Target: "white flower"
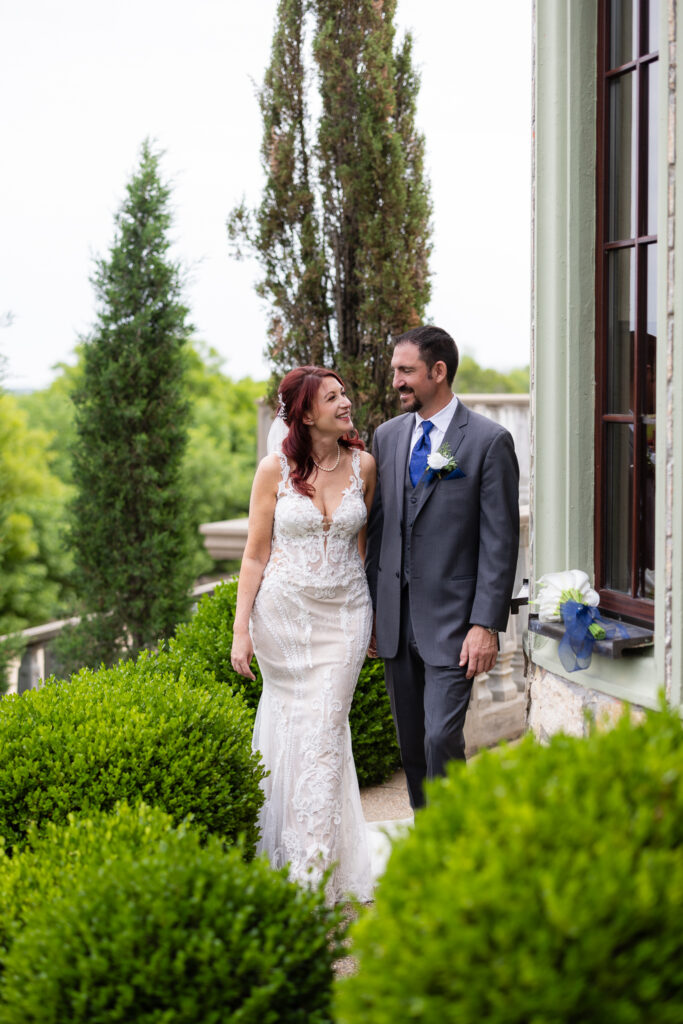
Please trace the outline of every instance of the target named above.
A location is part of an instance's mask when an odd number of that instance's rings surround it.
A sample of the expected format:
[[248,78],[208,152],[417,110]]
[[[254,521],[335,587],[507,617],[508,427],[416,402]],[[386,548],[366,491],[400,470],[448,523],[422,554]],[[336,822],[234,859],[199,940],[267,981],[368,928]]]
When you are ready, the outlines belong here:
[[599,605],[599,597],[596,591],[590,587],[587,574],[579,570],[567,570],[567,571],[544,574],[537,582],[540,589],[539,595],[534,602],[538,607],[540,621],[561,621],[560,605],[568,600],[574,600],[585,605],[594,606]]
[[438,472],[448,465],[450,459],[447,457],[440,451],[429,453],[427,460],[428,467],[433,471]]

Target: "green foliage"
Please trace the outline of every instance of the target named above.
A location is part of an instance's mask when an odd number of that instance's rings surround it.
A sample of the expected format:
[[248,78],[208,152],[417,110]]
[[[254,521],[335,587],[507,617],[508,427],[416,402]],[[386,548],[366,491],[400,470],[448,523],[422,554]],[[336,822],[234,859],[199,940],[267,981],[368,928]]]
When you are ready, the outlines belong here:
[[[168,657],[176,667],[191,666],[194,673],[207,672],[241,692],[248,705],[255,711],[261,695],[262,677],[256,661],[251,664],[257,680],[252,682],[234,672],[230,661],[237,588],[237,580],[217,586],[213,594],[202,599],[195,614],[188,623],[181,625],[168,646]],[[361,671],[350,714],[350,724],[356,769],[360,785],[381,783],[401,765],[389,702],[385,687],[383,662],[367,659]]]
[[137,661],[120,662],[116,667],[96,672],[85,669],[65,683],[52,679],[42,688],[0,700],[0,834],[9,849],[24,845],[31,823],[65,822],[70,812],[109,810],[120,800],[142,800],[166,810],[177,824],[191,813],[201,836],[213,833],[232,843],[243,835],[246,852],[254,852],[257,835],[256,819],[263,797],[258,784],[264,773],[251,749],[252,717],[240,697],[190,664],[177,670],[161,659],[144,655]]
[[374,1024],[406,1020],[445,1024],[517,1024],[580,1021],[584,1024],[679,1024],[683,1000],[683,726],[677,712],[662,709],[637,726],[624,717],[612,732],[595,732],[585,741],[558,735],[543,749],[529,737],[516,748],[481,754],[469,768],[452,765],[447,779],[430,784],[427,809],[418,816],[415,831],[396,847],[377,893],[376,912],[358,923],[353,951],[360,960],[359,975],[339,985],[338,1024],[361,1020]]
[[[198,530],[200,523],[246,516],[257,455],[258,399],[265,394],[266,385],[247,378],[235,381],[223,373],[221,359],[215,351],[196,341],[186,346],[186,369],[184,377],[184,392],[189,405],[188,441],[182,464],[183,487],[186,493],[193,548],[193,573],[196,577],[215,568]],[[71,395],[83,378],[84,353],[82,344],[76,348],[77,363],[73,366],[59,364],[57,377],[47,389],[16,396],[16,403],[26,414],[29,427],[44,431],[51,472],[67,485],[72,481],[71,452],[75,443],[74,407]],[[74,597],[65,587],[68,568],[55,581],[62,596],[56,611],[72,614]],[[52,507],[50,521],[53,530],[62,527],[66,519],[65,504],[69,490],[64,488],[64,499]],[[47,547],[46,579],[50,584],[54,564],[64,547],[62,543]],[[77,662],[82,649],[79,644],[75,653]],[[62,658],[68,659],[65,643]]]
[[483,368],[470,355],[463,355],[460,361],[455,382],[455,390],[462,395],[484,393],[529,393],[529,367],[514,369],[507,374],[491,369]]
[[138,169],[127,187],[127,196],[116,219],[116,235],[107,259],[98,260],[93,280],[98,302],[98,321],[83,349],[83,375],[74,393],[76,441],[72,452],[74,485],[72,537],[78,593],[88,614],[80,628],[85,664],[113,663],[119,655],[134,653],[171,634],[177,622],[185,618],[192,577],[187,500],[181,471],[187,440],[188,407],[185,391],[184,347],[191,330],[181,298],[181,272],[169,258],[170,191],[159,179],[159,156],[144,142]]
[[236,605],[237,579],[217,585],[212,595],[206,595],[200,601],[195,612],[187,622],[179,626],[174,637],[168,644],[168,656],[177,669],[184,665],[192,665],[193,671],[212,674],[220,682],[228,684],[234,691],[240,691],[248,706],[254,713],[259,703],[262,687],[262,677],[256,661],[251,664],[257,680],[251,681],[241,676],[233,670],[230,657],[233,638],[233,624]]
[[[68,815],[68,825],[57,825],[49,820],[42,832],[33,824],[29,829],[25,848],[10,858],[5,852],[0,841],[0,968],[15,936],[24,925],[31,911],[73,889],[84,870],[95,864],[103,867],[122,858],[137,859],[142,851],[166,839],[173,828],[172,818],[162,811],[139,802],[134,808],[123,801],[116,805],[113,813],[98,811],[87,816]],[[186,828],[181,824],[178,835],[184,835]],[[196,844],[196,834],[191,841]]]
[[[323,1024],[331,1021],[329,1010],[333,960],[337,952],[338,912],[325,907],[322,889],[306,889],[288,881],[284,872],[273,872],[264,859],[245,864],[238,850],[225,851],[215,839],[202,847],[193,831],[160,833],[165,826],[151,819],[148,837],[133,829],[139,855],[133,856],[117,841],[120,828],[113,817],[110,824],[103,818],[88,830],[74,822],[70,827],[82,833],[39,847],[44,857],[62,865],[72,852],[81,854],[78,872],[69,869],[63,892],[27,912],[25,923],[6,956],[0,1011],[1,1024],[20,1022],[104,1024],[123,1021],[151,1024],[238,1024]],[[98,858],[90,838],[98,834],[105,843],[111,833],[122,856]]]
[[349,717],[354,758],[360,786],[368,786],[382,783],[397,770],[401,764],[392,715],[384,678],[384,664],[380,659],[367,659],[364,663],[354,695]]
[[247,378],[235,382],[222,372],[220,358],[215,351],[197,343],[188,349],[187,393],[190,405],[190,421],[188,445],[183,465],[183,474],[196,546],[195,575],[213,568],[213,563],[205,550],[198,528],[201,523],[223,520],[247,515],[252,482],[257,460],[258,399],[265,394],[265,385]]
[[60,510],[64,509],[69,490],[52,472],[49,436],[42,430],[30,427],[14,396],[0,393],[0,635],[48,620],[62,607],[67,592],[65,582],[70,566],[60,534]]
[[[266,180],[261,205],[252,212],[243,203],[230,215],[229,235],[256,256],[264,274],[257,290],[272,306],[268,351],[275,379],[294,365],[313,362],[338,367],[355,397],[355,422],[368,441],[376,425],[395,413],[395,400],[390,384],[391,336],[420,323],[429,298],[430,200],[424,173],[424,140],[414,124],[419,81],[412,65],[412,43],[409,36],[394,48],[394,1],[280,0],[271,57],[259,98],[263,123],[262,164]],[[322,111],[312,128],[310,110],[316,106]]]
[[55,475],[65,484],[72,484],[72,470],[70,453],[76,440],[74,418],[73,394],[82,382],[84,357],[83,346],[79,345],[74,352],[78,360],[75,365],[60,363],[52,369],[57,370],[57,374],[51,384],[43,389],[15,396],[17,403],[24,412],[31,428],[44,431],[51,459],[51,468]]

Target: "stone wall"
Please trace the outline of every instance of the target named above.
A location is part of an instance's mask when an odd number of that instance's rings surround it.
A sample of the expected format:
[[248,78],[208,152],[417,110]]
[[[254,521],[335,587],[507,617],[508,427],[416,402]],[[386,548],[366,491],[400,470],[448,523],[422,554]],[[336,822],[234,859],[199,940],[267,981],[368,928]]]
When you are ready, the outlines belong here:
[[528,711],[528,726],[540,742],[545,742],[553,735],[560,732],[577,737],[585,737],[590,727],[590,723],[593,719],[599,727],[610,728],[626,710],[639,717],[644,713],[642,708],[611,697],[554,675],[545,669],[531,663],[528,667],[527,689]]

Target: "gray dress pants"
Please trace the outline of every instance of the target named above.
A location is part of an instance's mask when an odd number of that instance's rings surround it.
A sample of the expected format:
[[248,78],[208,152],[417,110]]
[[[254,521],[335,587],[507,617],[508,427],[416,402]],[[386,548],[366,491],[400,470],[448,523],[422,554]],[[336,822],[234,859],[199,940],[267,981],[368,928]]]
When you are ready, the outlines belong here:
[[473,681],[466,679],[466,665],[435,666],[426,664],[419,655],[413,632],[409,607],[409,584],[405,584],[402,591],[399,647],[395,658],[385,660],[385,677],[403,765],[406,775],[411,806],[416,809],[425,804],[423,781],[443,775],[450,759],[465,760],[464,722],[470,699]]

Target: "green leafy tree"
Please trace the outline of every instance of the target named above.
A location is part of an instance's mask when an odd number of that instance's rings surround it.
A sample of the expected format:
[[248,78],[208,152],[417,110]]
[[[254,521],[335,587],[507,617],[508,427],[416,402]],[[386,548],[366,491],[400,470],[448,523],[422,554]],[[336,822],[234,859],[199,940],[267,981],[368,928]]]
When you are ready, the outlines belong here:
[[[268,351],[275,379],[295,364],[313,362],[338,368],[355,396],[357,424],[368,440],[377,425],[396,411],[389,373],[393,335],[421,323],[429,296],[430,200],[424,173],[424,140],[414,124],[419,81],[412,65],[412,42],[409,35],[395,48],[394,0],[280,0],[271,57],[259,98],[264,128],[261,158],[266,180],[261,204],[251,212],[243,203],[232,212],[228,227],[239,256],[241,243],[258,258],[263,274],[257,290],[271,305]],[[321,108],[315,127],[309,112],[313,106]]]
[[187,441],[188,404],[185,392],[185,345],[191,329],[187,321],[188,311],[181,300],[182,278],[179,266],[169,258],[170,190],[160,179],[159,156],[146,141],[142,147],[139,166],[127,187],[127,195],[116,218],[116,234],[107,259],[98,260],[93,282],[98,302],[98,322],[83,348],[83,377],[74,393],[76,441],[73,450],[73,477],[76,493],[72,506],[72,541],[76,565],[75,580],[85,615],[76,638],[82,664],[110,663],[168,636],[187,612],[189,590],[192,582],[187,502],[181,470]]
[[[188,441],[183,460],[183,485],[187,492],[188,514],[193,542],[193,572],[195,577],[216,568],[206,551],[198,527],[202,523],[247,515],[251,485],[257,457],[258,400],[266,395],[266,384],[246,378],[236,381],[223,372],[221,358],[216,351],[198,341],[186,345],[185,393],[189,406]],[[83,345],[76,349],[76,365],[58,364],[56,377],[46,389],[14,396],[19,407],[25,411],[30,427],[45,431],[52,472],[68,485],[72,482],[71,452],[76,439],[72,394],[83,378]],[[53,518],[63,522],[64,514],[61,504]]]
[[496,393],[529,393],[529,367],[517,368],[506,374],[493,369],[481,367],[472,356],[463,355],[460,361],[454,385],[456,391],[461,394]]
[[[49,449],[49,435],[44,431],[29,427],[25,415],[12,395],[0,393],[0,636],[5,636],[56,617],[68,603],[68,577],[71,564],[60,533],[69,490],[52,471],[52,455]],[[20,637],[14,636],[0,643],[0,692],[4,689],[7,664],[23,647]]]
[[25,412],[30,426],[45,431],[48,439],[52,471],[65,483],[70,484],[72,480],[71,452],[75,443],[75,422],[73,394],[82,379],[83,369],[83,346],[78,345],[75,352],[78,361],[73,365],[62,363],[56,364],[52,369],[57,372],[53,381],[45,388],[15,396],[19,407]]
[[188,447],[183,469],[196,545],[195,575],[212,570],[214,564],[204,548],[198,529],[200,523],[229,519],[247,515],[250,493],[257,456],[258,399],[265,395],[266,384],[246,378],[235,382],[221,371],[222,360],[214,350],[196,343],[188,351],[187,393],[190,403],[190,421]]

